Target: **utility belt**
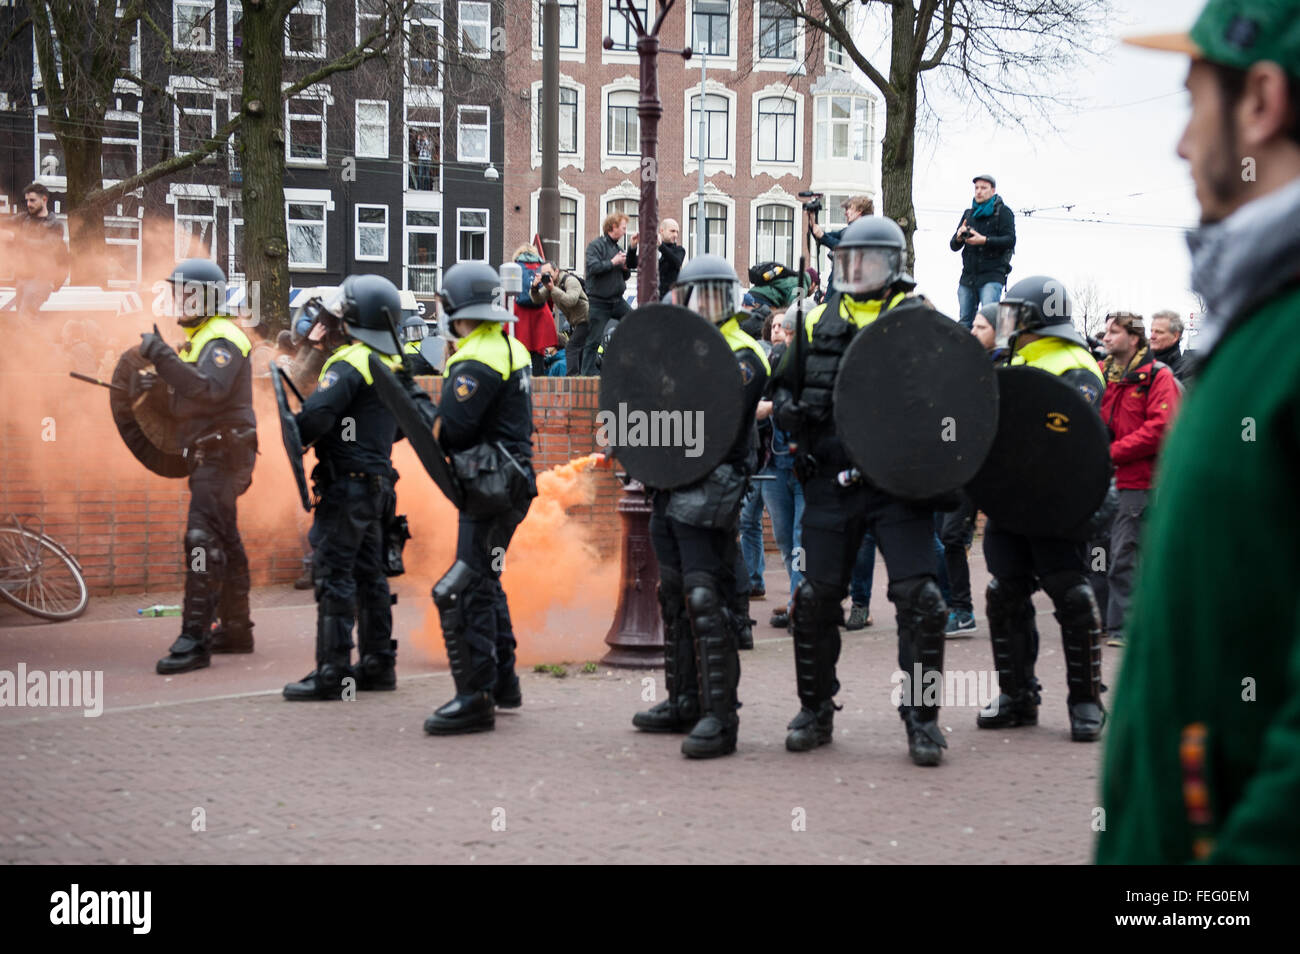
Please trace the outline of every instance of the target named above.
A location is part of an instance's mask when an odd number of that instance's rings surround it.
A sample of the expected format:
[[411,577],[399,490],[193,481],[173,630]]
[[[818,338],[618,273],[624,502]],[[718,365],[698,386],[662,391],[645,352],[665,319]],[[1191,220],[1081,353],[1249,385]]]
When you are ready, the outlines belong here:
[[207,461],[218,460],[233,452],[240,450],[250,450],[255,453],[257,449],[257,434],[255,426],[237,426],[210,432],[197,438],[181,453],[193,468]]
[[511,510],[523,510],[531,499],[537,496],[536,479],[532,468],[517,460],[500,440],[493,443],[481,443],[452,455],[453,470],[464,492],[463,512],[469,517],[492,517]]

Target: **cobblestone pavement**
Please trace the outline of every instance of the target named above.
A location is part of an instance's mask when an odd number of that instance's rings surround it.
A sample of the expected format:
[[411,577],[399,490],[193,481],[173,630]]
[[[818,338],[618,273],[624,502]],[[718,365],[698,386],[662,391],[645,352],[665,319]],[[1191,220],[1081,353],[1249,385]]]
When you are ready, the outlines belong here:
[[[597,862],[1086,863],[1090,856],[1101,747],[1069,741],[1059,629],[1038,595],[1044,704],[1039,727],[999,732],[976,730],[974,705],[948,706],[940,717],[950,745],[943,767],[923,770],[909,763],[901,721],[889,699],[897,649],[880,566],[877,573],[873,628],[845,634],[835,743],[810,754],[784,751],[785,724],[797,711],[790,640],[766,624],[775,601],[755,602],[757,649],[742,656],[740,745],[736,756],[701,763],[681,757],[678,736],[638,734],[629,724],[649,679],[663,692],[656,672],[570,667],[568,678],[524,672],[524,708],[499,714],[495,733],[433,739],[420,730],[428,711],[452,695],[451,677],[431,664],[403,659],[396,693],[363,694],[353,703],[290,704],[278,692],[309,669],[314,621],[309,595],[284,588],[256,592],[257,654],[215,658],[212,668],[168,679],[153,674],[153,662],[174,634],[175,619],[138,620],[133,609],[154,602],[179,602],[177,593],[97,600],[86,617],[70,624],[40,624],[0,607],[0,670],[103,669],[107,702],[98,719],[72,709],[0,708],[0,861],[8,863]],[[948,641],[947,670],[988,673],[993,669],[981,601],[987,574],[975,554],[972,565],[980,630],[974,638]],[[397,632],[424,607],[398,606]],[[1105,668],[1110,681],[1118,651],[1107,649]],[[784,580],[769,572],[769,593],[780,591]]]

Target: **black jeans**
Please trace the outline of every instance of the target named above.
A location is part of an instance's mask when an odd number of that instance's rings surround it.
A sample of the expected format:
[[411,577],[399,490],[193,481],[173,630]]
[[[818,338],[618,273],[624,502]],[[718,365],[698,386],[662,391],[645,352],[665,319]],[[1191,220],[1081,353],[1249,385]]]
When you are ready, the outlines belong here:
[[1043,537],[1029,537],[1000,530],[990,519],[986,525],[984,539],[984,552],[990,574],[997,579],[1017,579],[1030,581],[1031,589],[1037,587],[1044,578],[1065,574],[1078,577],[1076,582],[1087,582],[1087,557],[1088,547],[1086,543]]
[[967,550],[973,538],[976,509],[969,495],[961,492],[961,506],[956,510],[942,514],[940,539],[944,549],[944,557],[948,575],[950,591],[950,608],[955,611],[973,612],[973,608]]
[[325,487],[316,510],[311,538],[314,544],[313,571],[318,607],[318,663],[338,662],[345,665],[352,646],[351,631],[356,621],[360,654],[390,654],[392,623],[390,591],[383,567],[382,526],[394,495],[390,480],[378,477],[345,477]]
[[581,367],[581,375],[598,375],[597,362],[597,353],[602,341],[607,323],[612,319],[622,319],[630,310],[627,302],[621,298],[610,300],[592,298],[589,303],[588,335],[583,347]]
[[521,508],[486,518],[460,515],[455,558],[471,566],[480,579],[463,595],[465,637],[469,658],[469,687],[471,692],[494,689],[500,679],[508,679],[513,674],[516,643],[506,597],[499,579],[505,567],[506,551],[516,529],[526,516],[529,506],[527,501]]
[[582,323],[571,327],[569,339],[566,348],[566,376],[578,376],[582,371],[582,361],[585,343],[588,338],[590,325],[588,320]]

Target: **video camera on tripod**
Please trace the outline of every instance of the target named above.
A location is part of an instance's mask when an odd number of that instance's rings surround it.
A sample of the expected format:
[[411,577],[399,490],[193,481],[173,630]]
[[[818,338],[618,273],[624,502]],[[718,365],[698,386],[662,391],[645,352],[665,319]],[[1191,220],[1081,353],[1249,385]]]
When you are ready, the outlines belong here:
[[811,201],[802,202],[802,207],[805,212],[812,215],[815,223],[817,215],[824,209],[822,201],[824,194],[819,192],[807,191],[800,191],[797,196],[802,199],[807,199]]

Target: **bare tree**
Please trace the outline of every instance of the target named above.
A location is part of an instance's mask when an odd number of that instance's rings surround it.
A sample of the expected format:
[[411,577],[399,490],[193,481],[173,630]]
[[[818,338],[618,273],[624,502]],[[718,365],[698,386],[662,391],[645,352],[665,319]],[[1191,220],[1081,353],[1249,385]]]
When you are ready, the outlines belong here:
[[[881,173],[883,214],[897,221],[907,237],[909,267],[914,265],[915,212],[912,195],[918,109],[927,103],[927,73],[999,121],[1021,124],[1026,110],[1042,114],[1061,101],[1049,81],[1076,68],[1091,52],[1090,44],[1106,22],[1110,0],[776,0],[810,32],[838,43],[854,64],[880,92],[886,104]],[[876,66],[869,53],[855,42],[850,8],[868,7],[888,18],[888,65]]]
[[1074,324],[1087,336],[1099,337],[1105,329],[1105,316],[1109,311],[1103,294],[1095,279],[1091,278],[1075,283],[1071,290]]

